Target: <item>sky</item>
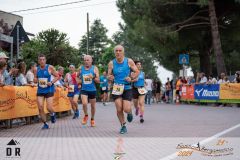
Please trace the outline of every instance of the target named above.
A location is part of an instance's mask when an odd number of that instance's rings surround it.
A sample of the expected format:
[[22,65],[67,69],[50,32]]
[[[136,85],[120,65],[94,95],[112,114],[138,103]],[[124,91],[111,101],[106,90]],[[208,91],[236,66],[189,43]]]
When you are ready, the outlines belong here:
[[[89,0],[89,1],[51,8],[24,12],[19,12],[13,13],[23,17],[23,26],[26,31],[32,33],[36,35],[37,33],[50,28],[55,28],[62,32],[67,33],[69,40],[70,44],[78,48],[78,44],[82,36],[86,33],[87,25],[86,15],[89,13],[90,26],[95,19],[101,19],[102,22],[108,30],[107,35],[110,37],[117,31],[119,30],[119,23],[124,21],[121,19],[121,15],[116,6],[116,0]],[[20,10],[40,7],[59,4],[76,1],[78,0],[14,0],[0,0],[0,10],[8,12],[16,11]],[[158,71],[157,69],[158,76],[164,84],[166,81],[167,77],[172,77],[172,72],[165,69],[162,66],[158,65]]]

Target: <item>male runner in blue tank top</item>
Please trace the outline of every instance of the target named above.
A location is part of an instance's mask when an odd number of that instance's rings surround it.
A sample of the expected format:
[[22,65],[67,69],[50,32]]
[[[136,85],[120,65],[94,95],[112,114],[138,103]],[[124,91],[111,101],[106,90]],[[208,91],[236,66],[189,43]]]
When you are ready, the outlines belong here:
[[[42,54],[38,56],[38,61],[39,65],[37,68],[34,72],[35,75],[34,82],[38,83],[37,96],[37,104],[39,109],[39,113],[44,124],[42,128],[43,129],[48,129],[49,127],[47,123],[46,122],[46,116],[44,110],[44,102],[46,98],[47,108],[50,113],[51,117],[51,122],[54,123],[56,122],[56,116],[53,109],[53,98],[55,90],[54,85],[54,84],[58,79],[59,78],[58,74],[55,69],[52,65],[46,64],[46,59],[45,55]],[[51,75],[55,76],[54,77],[54,78],[51,82]]]
[[85,115],[83,119],[82,120],[82,124],[84,125],[87,123],[88,119],[88,113],[87,109],[88,99],[89,99],[91,106],[91,127],[93,127],[95,126],[95,122],[94,118],[96,109],[96,88],[95,83],[100,83],[99,76],[99,71],[97,67],[93,65],[92,64],[92,57],[89,55],[85,55],[84,58],[84,66],[81,66],[79,71],[79,75],[81,80],[82,87],[81,88],[81,97],[83,108],[84,113]]
[[[119,119],[121,125],[120,134],[123,134],[127,132],[126,124],[124,116],[124,112],[127,113],[127,118],[128,122],[131,122],[133,118],[131,107],[132,93],[131,87],[131,83],[132,79],[134,79],[138,77],[139,73],[139,71],[136,66],[132,59],[128,58],[126,58],[124,54],[124,50],[123,46],[119,45],[117,45],[114,49],[115,56],[116,58],[108,63],[108,79],[113,82],[113,89],[112,93],[115,104],[117,111],[117,115]],[[135,73],[130,75],[130,71],[131,70]]]

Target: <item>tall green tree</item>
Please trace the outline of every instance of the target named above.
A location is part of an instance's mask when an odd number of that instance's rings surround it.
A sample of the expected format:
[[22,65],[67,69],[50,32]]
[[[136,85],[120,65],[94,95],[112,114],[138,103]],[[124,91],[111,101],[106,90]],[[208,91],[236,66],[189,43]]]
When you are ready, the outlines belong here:
[[[89,36],[89,54],[94,57],[94,61],[97,65],[99,63],[99,59],[98,57],[104,52],[106,48],[110,46],[111,42],[111,41],[107,36],[107,29],[102,23],[100,19],[96,19],[90,27]],[[79,51],[80,55],[88,54],[87,53],[87,34],[85,34],[82,38],[79,43]]]
[[[209,7],[208,0],[199,0],[191,1],[179,0],[175,1],[159,0],[151,0],[147,1],[141,0],[118,0],[117,5],[127,26],[129,27],[129,35],[130,39],[134,44],[139,45],[145,48],[166,68],[175,72],[176,73],[180,66],[178,65],[178,55],[181,53],[189,53],[191,57],[191,62],[190,64],[195,71],[200,69],[208,74],[211,74],[213,69],[214,72],[224,72],[224,63],[221,58],[221,48],[220,37],[219,35],[233,27],[236,22],[231,14],[239,14],[239,4],[232,0],[227,2],[223,0],[213,1],[215,2],[214,6],[216,11],[216,19],[219,23],[217,25],[212,23],[211,18],[215,16],[209,14]],[[216,34],[216,26],[219,27],[220,34]],[[229,39],[232,37],[225,37],[222,39]],[[218,66],[212,69],[212,66]],[[212,56],[214,52],[216,56]],[[218,67],[218,71],[214,69]],[[221,45],[226,46],[226,43]]]
[[24,44],[22,49],[24,60],[28,63],[31,61],[35,61],[37,60],[37,56],[42,53],[46,55],[48,63],[52,64],[53,65],[59,65],[66,66],[70,64],[71,63],[78,64],[80,60],[77,50],[74,47],[70,46],[69,42],[67,38],[67,34],[61,32],[55,29],[48,29],[48,30],[40,32],[37,36],[28,43]]
[[114,51],[114,44],[110,45],[112,46],[107,47],[104,51],[98,58],[99,63],[98,65],[100,66],[98,66],[101,74],[103,71],[107,71],[108,67],[108,63],[115,58]]

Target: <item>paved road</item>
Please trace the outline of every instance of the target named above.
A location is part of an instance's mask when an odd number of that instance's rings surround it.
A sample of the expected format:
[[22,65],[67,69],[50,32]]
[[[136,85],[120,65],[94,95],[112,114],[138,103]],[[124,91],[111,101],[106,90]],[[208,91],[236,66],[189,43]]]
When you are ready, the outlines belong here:
[[[43,160],[52,158],[61,160],[62,159],[115,159],[120,158],[115,154],[121,151],[120,159],[160,159],[176,152],[176,148],[177,144],[183,142],[188,144],[192,144],[196,143],[232,127],[240,124],[240,108],[234,107],[213,107],[207,106],[185,105],[159,104],[147,105],[145,108],[145,121],[143,125],[139,121],[139,117],[134,117],[133,123],[127,123],[128,133],[122,136],[118,132],[120,128],[116,115],[116,111],[113,102],[107,106],[103,106],[101,103],[97,103],[96,127],[82,126],[80,119],[74,120],[69,116],[64,118],[58,119],[56,124],[50,124],[50,130],[40,130],[42,124],[27,125],[10,129],[0,130],[0,139],[2,146],[0,145],[1,150],[0,155],[4,159],[6,145],[12,138],[21,142],[23,150],[22,159],[39,159]],[[227,139],[231,147],[235,147],[235,152],[240,143],[240,127],[238,126],[220,137]],[[221,157],[221,159],[240,159],[238,154],[234,152],[234,157]],[[218,139],[212,139],[209,144],[217,142]],[[195,159],[201,159],[204,157],[194,157]],[[185,157],[192,159],[193,157]],[[201,156],[196,154],[195,156]],[[80,156],[82,158],[76,158]]]
[[[240,123],[240,108],[232,107],[212,107],[206,106],[184,105],[158,104],[151,105],[146,105],[145,110],[145,123],[140,125],[139,117],[134,117],[133,123],[127,123],[128,130],[128,134],[124,135],[124,137],[208,137]],[[114,137],[118,136],[119,126],[115,108],[112,102],[109,106],[104,106],[100,103],[97,104],[96,123],[97,127],[93,128],[88,126],[86,127],[82,127],[80,119],[72,120],[70,116],[58,120],[54,125],[50,124],[51,129],[47,131],[41,131],[40,129],[42,124],[38,124],[28,125],[0,131],[0,137]],[[240,137],[240,128],[226,135],[229,137]]]

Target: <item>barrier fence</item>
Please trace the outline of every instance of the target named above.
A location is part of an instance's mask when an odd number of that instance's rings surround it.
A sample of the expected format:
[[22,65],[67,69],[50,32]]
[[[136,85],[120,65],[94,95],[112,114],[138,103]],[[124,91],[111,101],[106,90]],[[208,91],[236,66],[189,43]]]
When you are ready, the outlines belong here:
[[[37,96],[36,98],[37,87],[24,86],[20,87],[16,86],[3,86],[5,87],[0,87],[0,120],[14,119],[15,118],[26,117],[38,115],[39,113],[37,105]],[[69,100],[67,96],[67,91],[61,88],[56,88],[56,91],[54,95],[53,106],[54,111],[56,112],[60,112],[67,111],[71,109],[71,106]],[[47,112],[46,107],[46,102],[45,105],[45,112]]]
[[[39,114],[37,103],[36,94],[37,88],[28,86],[21,87],[15,86],[5,86],[0,88],[0,120],[4,120],[17,118],[24,117],[34,116]],[[182,86],[182,92],[181,101],[196,102],[231,103],[240,103],[240,84],[235,84],[228,83],[224,84],[213,84],[201,85],[197,84],[193,85],[186,85]],[[53,106],[55,112],[61,112],[70,110],[71,106],[67,96],[67,91],[61,88],[56,88],[56,91],[54,95]],[[45,112],[47,112],[46,107],[45,108]]]
[[182,92],[181,101],[198,102],[203,102],[230,103],[240,103],[240,84],[236,83],[226,83],[224,84],[207,84],[203,85],[199,84],[191,85],[183,85],[182,88]]

